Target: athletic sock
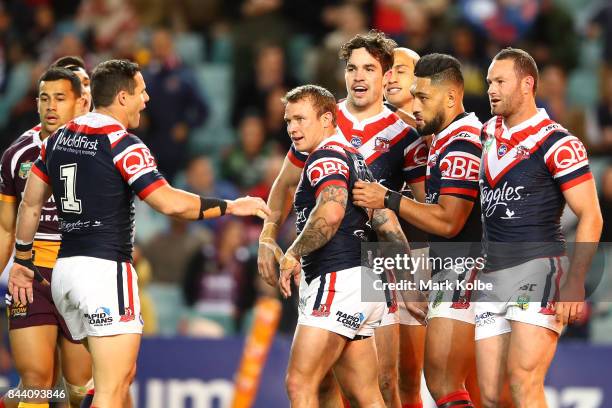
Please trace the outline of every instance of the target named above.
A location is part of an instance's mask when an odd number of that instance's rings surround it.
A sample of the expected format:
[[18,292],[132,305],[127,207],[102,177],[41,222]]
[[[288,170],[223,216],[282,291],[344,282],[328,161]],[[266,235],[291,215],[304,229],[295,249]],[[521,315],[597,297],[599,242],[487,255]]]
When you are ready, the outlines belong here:
[[402,408],[423,408],[423,406],[422,402],[418,402],[420,403],[406,404],[402,404]]
[[90,389],[84,398],[81,403],[80,408],[94,408],[92,405],[94,394],[95,389]]
[[474,408],[469,395],[468,391],[460,390],[461,391],[456,391],[445,396],[436,401],[437,408]]
[[47,403],[35,403],[21,402],[18,404],[18,408],[49,408],[49,404]]
[[342,394],[342,398],[343,408],[349,408],[351,407],[350,404],[349,400],[343,395]]

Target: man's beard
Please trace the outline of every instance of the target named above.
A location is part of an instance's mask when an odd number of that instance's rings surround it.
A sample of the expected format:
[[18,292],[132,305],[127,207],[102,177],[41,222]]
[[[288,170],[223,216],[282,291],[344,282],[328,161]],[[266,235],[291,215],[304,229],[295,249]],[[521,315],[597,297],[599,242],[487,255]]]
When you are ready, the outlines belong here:
[[434,118],[430,122],[426,122],[422,127],[417,129],[421,135],[426,135],[435,134],[439,133],[442,129],[441,128],[444,118],[442,113],[438,112]]

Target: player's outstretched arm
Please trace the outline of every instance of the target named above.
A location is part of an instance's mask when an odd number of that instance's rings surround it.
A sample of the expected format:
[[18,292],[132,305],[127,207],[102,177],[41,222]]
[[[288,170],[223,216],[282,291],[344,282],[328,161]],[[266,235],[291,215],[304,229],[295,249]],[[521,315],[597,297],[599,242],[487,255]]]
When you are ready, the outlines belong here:
[[317,198],[317,202],[300,234],[289,248],[281,259],[280,264],[281,271],[280,276],[279,283],[282,294],[287,297],[291,295],[290,279],[293,275],[297,285],[299,282],[299,261],[301,257],[310,253],[322,247],[330,241],[337,231],[344,217],[346,206],[348,199],[348,191],[346,187],[330,184],[322,189]]
[[13,298],[23,304],[32,303],[33,299],[32,281],[34,279],[46,285],[50,285],[42,276],[34,265],[32,251],[34,237],[38,228],[42,207],[51,195],[51,187],[33,171],[29,175],[26,185],[23,198],[20,204],[17,216],[17,223],[15,237],[15,262],[9,273],[8,289]]
[[399,193],[388,189],[378,183],[363,181],[357,181],[353,190],[354,204],[362,207],[375,209],[386,208],[392,209],[403,219],[420,229],[429,233],[448,238],[454,237],[462,230],[473,207],[472,201],[449,195],[441,195],[437,204],[431,204],[421,203],[403,196]]
[[207,218],[213,218],[228,214],[239,216],[257,216],[264,219],[271,213],[266,203],[261,198],[253,197],[244,197],[234,200],[226,200],[202,197],[179,189],[174,188],[168,185],[165,185],[155,190],[145,198],[145,202],[158,211],[166,215],[188,220],[195,220]]
[[290,189],[298,184],[302,169],[296,166],[286,157],[283,164],[281,171],[274,182],[271,189],[267,203],[271,212],[264,222],[264,226],[259,238],[258,261],[258,271],[264,281],[272,286],[276,286],[278,281],[276,269],[276,263],[278,263],[283,253],[276,241],[278,230],[285,220],[288,214],[288,209],[286,206],[286,202]]
[[15,228],[17,213],[17,208],[16,203],[10,202],[0,201],[0,272],[3,271],[7,264],[12,253],[14,244]]
[[582,317],[584,307],[585,285],[586,275],[590,267],[591,261],[597,249],[597,243],[599,242],[602,230],[603,222],[594,180],[592,178],[562,192],[565,200],[578,219],[576,234],[576,243],[570,266],[569,274],[566,281],[561,288],[561,301],[556,303],[555,308],[557,320],[565,324],[574,322]]

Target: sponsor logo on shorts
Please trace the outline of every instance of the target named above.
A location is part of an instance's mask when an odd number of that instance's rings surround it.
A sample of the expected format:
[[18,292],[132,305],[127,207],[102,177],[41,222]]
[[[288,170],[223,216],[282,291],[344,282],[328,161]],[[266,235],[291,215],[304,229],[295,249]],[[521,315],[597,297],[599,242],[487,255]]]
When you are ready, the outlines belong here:
[[549,301],[548,303],[547,301],[546,307],[542,307],[540,311],[539,312],[540,314],[549,315],[555,315],[555,302],[553,302]]
[[90,325],[97,327],[106,326],[113,324],[113,318],[111,315],[110,309],[106,307],[100,306],[95,311],[95,313],[91,314],[84,314],[85,318],[87,318]]
[[360,312],[350,315],[341,311],[336,312],[337,321],[347,328],[357,330],[365,319],[365,316]]
[[493,313],[491,312],[484,312],[484,313],[477,315],[476,315],[475,319],[476,327],[482,327],[486,325],[493,324],[495,321],[495,317]]
[[466,296],[460,296],[458,300],[457,301],[452,303],[451,308],[456,309],[467,309],[470,307],[470,303]]
[[126,322],[133,321],[135,318],[134,312],[132,308],[130,307],[129,307],[125,309],[125,314],[120,317],[120,322]]
[[530,296],[527,294],[521,294],[523,295],[519,295],[517,299],[517,305],[523,310],[527,310],[529,307]]
[[13,303],[8,306],[9,314],[9,318],[12,319],[21,318],[25,318],[27,315],[28,308],[27,304],[25,305],[24,305],[19,302],[14,302],[16,303]]
[[329,305],[323,304],[319,306],[319,308],[313,310],[312,315],[316,317],[326,317],[330,315]]
[[520,291],[526,291],[533,292],[537,286],[537,284],[533,283],[527,283],[519,288]]

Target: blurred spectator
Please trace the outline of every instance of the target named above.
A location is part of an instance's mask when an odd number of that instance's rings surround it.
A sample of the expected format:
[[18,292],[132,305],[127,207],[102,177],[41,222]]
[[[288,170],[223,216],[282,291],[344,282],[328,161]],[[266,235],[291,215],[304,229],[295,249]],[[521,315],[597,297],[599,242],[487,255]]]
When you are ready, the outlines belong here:
[[266,110],[267,99],[268,95],[278,89],[290,89],[296,85],[296,81],[293,78],[286,70],[286,62],[283,48],[280,45],[268,43],[260,46],[258,50],[257,56],[251,76],[248,80],[240,84],[235,89],[234,107],[232,117],[232,123],[237,124],[247,110],[252,109],[262,112]]
[[551,118],[559,123],[580,139],[587,142],[586,136],[586,120],[585,111],[579,107],[572,107],[568,106],[566,95],[567,87],[567,80],[566,73],[562,66],[556,64],[552,64],[544,67],[540,73],[540,82],[538,85],[538,95],[540,100],[546,105],[547,111]]
[[276,154],[271,156],[266,160],[265,167],[265,172],[261,182],[251,188],[248,192],[249,196],[259,197],[266,201],[267,201],[272,185],[280,172],[284,161],[284,155]]
[[166,177],[171,180],[179,170],[183,168],[186,161],[187,143],[191,130],[195,127],[202,125],[208,116],[209,109],[207,103],[198,90],[198,85],[191,70],[182,64],[174,50],[172,35],[167,29],[156,29],[152,35],[151,44],[152,60],[143,73],[147,86],[147,91],[150,97],[146,110],[146,127],[142,133],[157,159],[159,167]]
[[604,87],[601,93],[602,97],[597,109],[597,126],[601,136],[601,141],[599,145],[603,150],[612,151],[612,78],[608,78],[604,83]]
[[153,281],[157,283],[179,283],[183,281],[187,263],[192,256],[205,242],[209,242],[211,234],[207,231],[201,229],[192,231],[188,229],[188,222],[170,217],[170,225],[168,230],[157,234],[146,243],[142,245],[142,253],[149,261],[151,265],[153,277]]
[[222,176],[242,189],[248,189],[252,187],[262,179],[264,172],[266,162],[266,158],[270,153],[270,145],[266,143],[265,125],[263,119],[258,113],[250,111],[246,113],[239,125],[239,143],[224,154],[222,162]]
[[329,90],[339,99],[346,97],[346,88],[344,78],[344,65],[339,59],[338,54],[341,46],[356,35],[368,31],[367,18],[362,8],[358,5],[348,2],[338,7],[327,9],[326,20],[336,28],[324,37],[322,46],[317,55],[315,74],[315,82]]
[[534,22],[539,10],[539,2],[530,0],[497,1],[493,0],[459,0],[460,6],[465,18],[477,27],[484,33],[498,44],[504,46],[515,44],[529,31]]
[[[211,159],[205,156],[197,156],[189,161],[187,167],[185,174],[186,190],[201,196],[214,197],[231,200],[238,198],[239,192],[233,184],[223,179],[218,179],[216,175],[216,171]],[[204,226],[209,228],[214,232],[222,219],[216,218],[199,221],[197,223],[198,226]]]
[[130,1],[118,0],[83,0],[81,3],[77,13],[76,20],[77,27],[88,36],[92,39],[92,44],[98,52],[110,51],[119,37],[138,31],[139,26],[138,17],[134,11]]
[[243,232],[244,227],[241,221],[233,218],[224,219],[220,232],[216,236],[215,245],[205,245],[190,258],[183,286],[186,304],[194,308],[198,317],[214,321],[221,325],[228,335],[238,330],[241,325],[244,313],[253,306],[256,295],[254,282],[257,275],[257,268],[256,257],[250,253]]
[[552,63],[560,64],[567,71],[576,67],[578,60],[578,37],[574,29],[575,24],[571,15],[561,6],[552,0],[542,0],[540,3],[540,10],[526,37],[531,54],[540,66]]
[[282,101],[282,99],[288,90],[283,87],[277,87],[268,94],[266,102],[265,119],[266,131],[269,137],[269,140],[274,142],[280,150],[284,153],[291,147],[291,141],[288,135],[284,118],[285,107]]

